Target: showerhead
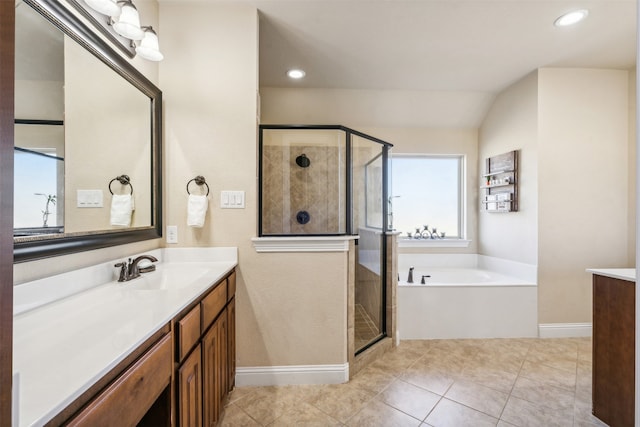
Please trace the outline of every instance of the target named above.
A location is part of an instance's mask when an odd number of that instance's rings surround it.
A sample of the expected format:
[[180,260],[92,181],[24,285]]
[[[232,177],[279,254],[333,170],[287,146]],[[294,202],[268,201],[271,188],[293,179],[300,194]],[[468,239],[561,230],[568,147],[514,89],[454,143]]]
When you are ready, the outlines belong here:
[[309,158],[304,154],[302,154],[297,157],[296,158],[296,164],[301,167],[304,168],[305,168],[309,167],[311,162]]

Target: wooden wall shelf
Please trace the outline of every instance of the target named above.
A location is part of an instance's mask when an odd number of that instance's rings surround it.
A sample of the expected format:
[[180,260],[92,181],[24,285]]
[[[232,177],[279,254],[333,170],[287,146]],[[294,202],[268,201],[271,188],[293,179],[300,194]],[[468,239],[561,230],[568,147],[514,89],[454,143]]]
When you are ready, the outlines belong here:
[[515,150],[510,152],[495,156],[485,159],[485,174],[483,174],[483,184],[480,188],[485,191],[481,199],[481,210],[489,212],[514,212],[518,211],[518,151]]

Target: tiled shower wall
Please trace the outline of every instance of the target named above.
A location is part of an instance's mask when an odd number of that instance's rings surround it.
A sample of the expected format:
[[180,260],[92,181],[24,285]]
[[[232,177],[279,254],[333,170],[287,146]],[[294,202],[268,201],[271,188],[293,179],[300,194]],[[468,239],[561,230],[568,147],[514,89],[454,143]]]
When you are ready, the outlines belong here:
[[[345,173],[346,169],[344,151],[337,147],[307,146],[263,146],[262,193],[262,228],[263,234],[291,234],[295,235],[316,234],[337,234],[345,232]],[[299,224],[296,219],[297,213],[304,210],[310,214],[310,221],[306,224]],[[296,158],[304,153],[310,161],[310,166],[306,168],[296,165]]]
[[357,273],[356,272],[355,303],[363,308],[369,318],[377,328],[379,334],[380,333],[381,317],[381,276],[377,274],[361,264],[356,263]]
[[361,305],[371,320],[380,330],[382,322],[382,302],[381,253],[381,238],[383,238],[380,231],[362,228],[359,228],[359,239],[356,255],[356,273],[355,296],[355,304]]

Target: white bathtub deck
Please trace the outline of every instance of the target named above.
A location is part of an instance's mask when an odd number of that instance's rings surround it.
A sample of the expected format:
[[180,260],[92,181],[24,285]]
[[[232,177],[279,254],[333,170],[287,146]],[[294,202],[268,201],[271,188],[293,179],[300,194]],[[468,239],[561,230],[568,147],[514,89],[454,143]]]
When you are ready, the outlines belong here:
[[535,285],[503,286],[426,286],[398,286],[398,318],[400,339],[438,339],[538,337],[537,306],[537,289]]
[[[400,284],[397,289],[398,317],[398,332],[400,339],[445,339],[538,337],[538,331],[536,266],[474,255],[441,255],[435,256],[410,254],[399,256]],[[414,284],[409,286],[405,283],[409,265],[414,267]],[[422,274],[429,274],[425,285],[419,285]]]

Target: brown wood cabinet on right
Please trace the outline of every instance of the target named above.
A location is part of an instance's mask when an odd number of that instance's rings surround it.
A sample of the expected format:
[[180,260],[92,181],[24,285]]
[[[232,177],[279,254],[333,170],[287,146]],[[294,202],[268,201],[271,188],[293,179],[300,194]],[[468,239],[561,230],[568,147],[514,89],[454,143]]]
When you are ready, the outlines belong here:
[[593,414],[612,427],[634,426],[635,363],[635,282],[593,274],[593,359],[592,363],[593,375]]
[[212,287],[210,291],[176,320],[178,375],[177,398],[179,427],[213,427],[218,423],[229,391],[233,388],[235,373],[235,271],[232,271],[226,278]]

